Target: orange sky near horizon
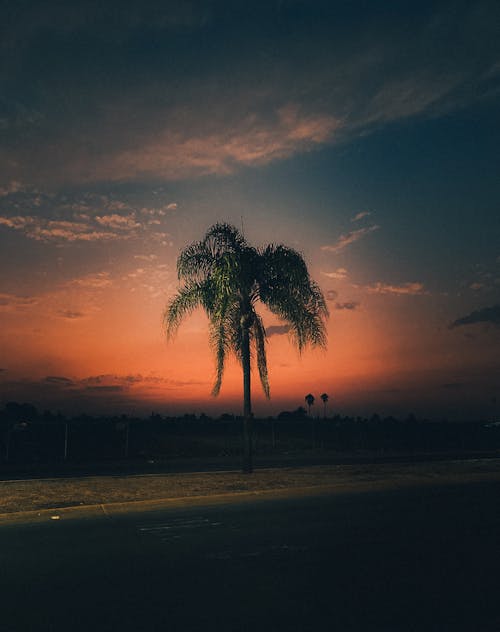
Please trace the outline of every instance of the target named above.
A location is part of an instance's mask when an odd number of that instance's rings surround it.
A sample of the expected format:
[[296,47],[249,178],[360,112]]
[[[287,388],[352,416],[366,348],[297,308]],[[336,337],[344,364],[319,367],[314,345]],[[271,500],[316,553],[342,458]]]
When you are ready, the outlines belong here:
[[[128,256],[107,270],[64,281],[48,290],[4,307],[2,313],[3,327],[0,336],[4,357],[8,359],[8,380],[20,379],[29,394],[29,382],[45,386],[47,404],[64,406],[71,395],[78,406],[84,401],[92,408],[135,410],[151,408],[164,413],[214,411],[240,412],[242,387],[241,369],[234,359],[228,362],[220,395],[216,400],[210,394],[214,371],[214,361],[208,342],[208,321],[200,310],[183,322],[175,338],[167,342],[161,324],[162,312],[177,286],[175,271],[175,249],[169,248],[166,263],[155,258],[136,260]],[[456,343],[457,332],[439,329],[427,314],[428,302],[437,300],[417,288],[382,291],[350,282],[352,277],[362,277],[362,273],[340,269],[335,278],[324,273],[317,262],[309,268],[313,278],[317,279],[329,300],[328,350],[306,349],[300,357],[286,335],[271,335],[268,341],[268,360],[272,397],[268,403],[263,396],[255,372],[252,387],[255,413],[263,416],[302,405],[305,393],[312,392],[318,398],[323,391],[330,395],[332,410],[346,411],[362,410],[388,398],[388,411],[403,395],[418,408],[419,392],[430,384],[436,386],[444,381],[453,382],[453,370],[460,377],[460,367],[473,365],[474,355]],[[265,326],[277,325],[281,322],[263,308]],[[33,395],[40,398],[40,387]]]

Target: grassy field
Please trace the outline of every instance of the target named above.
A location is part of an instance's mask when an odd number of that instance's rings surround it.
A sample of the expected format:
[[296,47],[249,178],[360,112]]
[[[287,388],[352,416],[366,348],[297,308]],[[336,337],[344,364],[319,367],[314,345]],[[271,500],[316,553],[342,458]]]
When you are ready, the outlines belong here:
[[0,481],[0,514],[69,507],[144,501],[248,492],[259,492],[327,486],[339,489],[393,487],[439,483],[457,483],[478,480],[500,479],[500,459],[475,459],[440,462],[429,462],[407,464],[329,465],[293,468],[260,469],[249,475],[233,472],[187,473],[120,476],[94,476],[75,478],[59,478],[19,481]]

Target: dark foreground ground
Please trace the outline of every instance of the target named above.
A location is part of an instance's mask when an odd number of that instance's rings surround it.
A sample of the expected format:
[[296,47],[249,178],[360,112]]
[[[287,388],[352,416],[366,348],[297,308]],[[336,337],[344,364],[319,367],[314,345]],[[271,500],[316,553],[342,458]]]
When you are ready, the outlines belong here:
[[205,505],[110,517],[63,520],[0,527],[0,562],[1,628],[4,632],[209,630],[226,631],[392,630],[397,631],[498,631],[500,627],[500,481],[455,484],[439,484],[395,490],[355,492],[210,505],[210,498]]

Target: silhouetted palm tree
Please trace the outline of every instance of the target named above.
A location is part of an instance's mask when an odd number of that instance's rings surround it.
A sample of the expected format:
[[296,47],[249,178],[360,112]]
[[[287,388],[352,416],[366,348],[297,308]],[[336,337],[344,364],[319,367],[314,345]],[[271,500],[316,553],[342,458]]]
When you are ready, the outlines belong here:
[[168,337],[173,334],[183,318],[200,305],[205,311],[210,321],[210,341],[216,357],[216,378],[212,392],[215,397],[220,390],[227,352],[233,351],[241,363],[243,371],[244,459],[244,471],[252,472],[251,417],[251,347],[254,347],[260,379],[265,395],[269,398],[269,383],[265,349],[266,333],[262,319],[255,309],[259,301],[289,325],[289,332],[300,352],[308,344],[325,347],[326,343],[325,321],[329,313],[323,295],[317,284],[311,280],[305,262],[299,253],[283,245],[269,245],[262,249],[252,248],[236,228],[226,223],[218,223],[209,228],[203,239],[188,246],[180,253],[177,263],[178,277],[182,284],[166,311],[164,320]]
[[312,394],[308,393],[304,398],[307,404],[308,408],[308,413],[310,416],[311,412],[311,406],[314,404],[315,398]]
[[324,393],[320,395],[321,400],[323,401],[324,409],[324,418],[326,418],[326,408],[329,398],[328,394]]

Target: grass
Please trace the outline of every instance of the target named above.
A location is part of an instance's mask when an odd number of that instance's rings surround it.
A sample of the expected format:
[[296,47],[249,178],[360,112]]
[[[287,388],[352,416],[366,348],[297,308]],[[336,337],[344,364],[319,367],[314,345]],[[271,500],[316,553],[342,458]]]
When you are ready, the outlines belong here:
[[329,465],[295,468],[258,469],[251,475],[232,472],[188,473],[121,476],[94,476],[79,478],[63,478],[0,482],[0,514],[55,508],[177,498],[195,496],[205,496],[243,492],[258,492],[319,486],[350,487],[389,484],[393,486],[445,482],[454,482],[500,478],[500,461],[496,459],[474,459],[476,460],[403,464]]

